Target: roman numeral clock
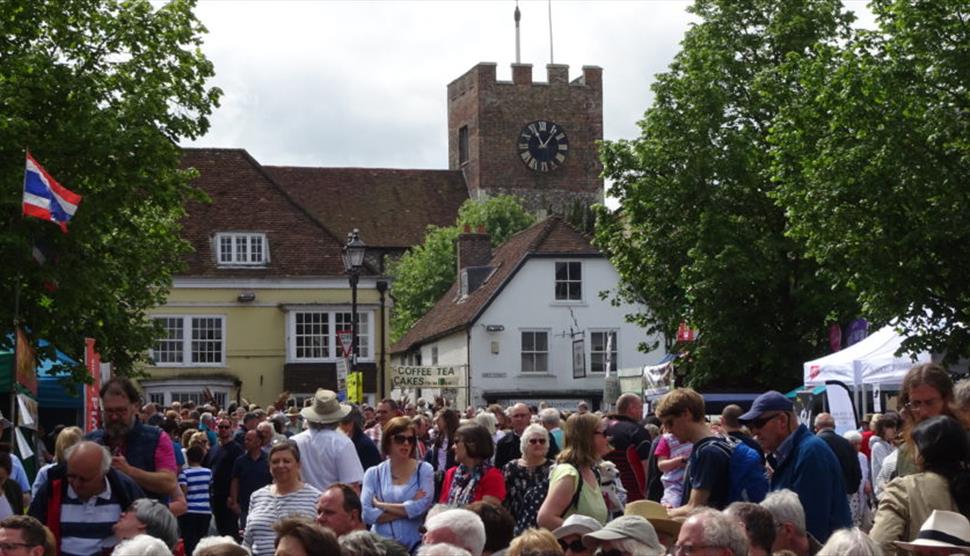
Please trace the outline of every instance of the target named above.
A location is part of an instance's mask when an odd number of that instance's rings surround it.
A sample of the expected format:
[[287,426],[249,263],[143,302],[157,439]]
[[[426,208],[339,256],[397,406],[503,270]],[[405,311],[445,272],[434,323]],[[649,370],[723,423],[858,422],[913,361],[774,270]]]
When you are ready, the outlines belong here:
[[555,123],[547,120],[537,120],[526,125],[519,133],[517,151],[524,164],[532,170],[538,172],[548,172],[553,171],[560,167],[565,161],[569,151],[568,137],[562,127]]

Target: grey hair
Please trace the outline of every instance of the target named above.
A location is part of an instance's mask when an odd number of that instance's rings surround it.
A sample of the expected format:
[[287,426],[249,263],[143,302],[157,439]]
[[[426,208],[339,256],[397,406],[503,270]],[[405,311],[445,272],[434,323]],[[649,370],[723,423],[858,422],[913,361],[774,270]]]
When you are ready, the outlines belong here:
[[545,408],[540,411],[538,415],[542,424],[555,428],[560,426],[561,418],[559,411],[554,408]]
[[132,538],[121,542],[114,548],[113,554],[119,556],[172,556],[171,550],[167,547],[163,541],[147,534],[139,534]]
[[857,446],[861,445],[862,439],[862,434],[855,430],[851,430],[844,433],[843,437],[851,443]]
[[494,435],[496,431],[497,420],[495,415],[492,412],[482,411],[475,416],[474,422],[488,429],[489,434]]
[[883,552],[878,544],[858,528],[849,528],[841,529],[833,533],[825,544],[818,552],[818,556],[841,556],[845,555],[858,556],[883,556]]
[[426,545],[422,546],[417,552],[417,556],[472,556],[471,553],[463,548],[453,545],[445,543],[437,543],[439,544]]
[[529,439],[535,437],[545,438],[548,454],[549,440],[549,433],[546,428],[539,424],[533,423],[526,427],[521,436],[520,441],[520,451],[523,455],[525,454],[529,443]]
[[137,519],[146,526],[146,533],[163,541],[170,549],[174,549],[179,537],[178,525],[174,516],[167,506],[157,501],[146,498],[141,498],[134,501],[131,505]]
[[378,535],[370,531],[362,530],[357,530],[346,534],[339,538],[339,543],[341,550],[342,556],[386,556],[386,551],[383,546]]
[[748,554],[748,541],[741,524],[735,519],[716,510],[706,508],[691,515],[689,519],[701,522],[703,533],[703,541],[707,546],[730,549],[734,556],[743,556]]
[[804,509],[796,493],[788,489],[782,489],[769,493],[766,497],[760,504],[771,512],[776,522],[780,524],[788,523],[793,525],[798,533],[805,534],[806,530],[806,521]]
[[231,547],[225,550],[227,554],[231,550],[240,554],[252,555],[250,550],[238,544],[232,537],[228,536],[210,536],[200,539],[191,556],[206,556],[221,547]]
[[965,378],[958,381],[954,384],[953,391],[955,405],[962,410],[970,409],[970,378]]
[[481,556],[486,540],[484,524],[478,515],[466,509],[451,509],[438,513],[426,521],[425,527],[429,531],[445,528],[449,529],[462,543],[462,547],[468,550],[472,556]]
[[102,475],[106,475],[110,471],[112,460],[112,456],[107,447],[92,441],[81,441],[69,447],[64,450],[64,457],[65,461],[69,461],[74,453],[85,447],[89,449],[97,448],[101,451],[102,459],[100,469]]

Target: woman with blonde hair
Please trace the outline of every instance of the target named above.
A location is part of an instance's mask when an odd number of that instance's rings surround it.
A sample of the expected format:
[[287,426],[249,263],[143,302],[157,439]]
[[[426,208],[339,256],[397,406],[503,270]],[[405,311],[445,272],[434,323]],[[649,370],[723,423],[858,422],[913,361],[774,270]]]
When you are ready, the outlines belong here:
[[555,536],[547,530],[531,528],[524,531],[518,536],[513,539],[505,553],[505,556],[561,556],[563,552]]
[[606,437],[606,422],[590,413],[571,415],[566,421],[564,429],[564,447],[557,459],[557,464],[552,470],[549,481],[549,491],[538,512],[537,522],[540,527],[553,530],[562,525],[563,519],[573,514],[588,515],[604,525],[610,517],[601,490],[599,478],[595,469],[599,462],[611,449]]
[[54,458],[52,462],[41,467],[36,476],[31,488],[31,494],[32,498],[36,497],[40,488],[47,480],[47,473],[50,468],[60,463],[66,463],[65,453],[66,449],[82,440],[84,433],[79,427],[73,426],[66,427],[59,432],[55,441],[55,451]]

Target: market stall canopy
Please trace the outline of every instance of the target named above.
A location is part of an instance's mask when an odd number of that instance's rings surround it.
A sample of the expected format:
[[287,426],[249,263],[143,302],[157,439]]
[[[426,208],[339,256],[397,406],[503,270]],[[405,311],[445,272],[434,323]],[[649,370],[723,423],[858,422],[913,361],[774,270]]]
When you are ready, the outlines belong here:
[[[40,408],[82,409],[83,405],[80,384],[69,389],[64,386],[62,380],[66,375],[53,375],[55,368],[61,365],[55,365],[55,360],[47,359],[40,359],[37,364],[38,380],[38,404]],[[8,351],[0,351],[0,391],[9,392],[12,388],[12,380],[14,365],[14,354],[12,350]],[[64,365],[72,366],[77,365],[76,361],[56,349],[56,360]],[[39,344],[43,347],[48,345],[45,340],[40,340]]]
[[918,363],[931,362],[930,353],[924,352],[912,356],[908,354],[895,356],[906,337],[900,334],[891,326],[886,326],[859,342],[839,351],[803,364],[804,382],[807,386],[824,385],[827,380],[837,380],[849,385],[871,384],[892,385],[899,385],[908,369]]

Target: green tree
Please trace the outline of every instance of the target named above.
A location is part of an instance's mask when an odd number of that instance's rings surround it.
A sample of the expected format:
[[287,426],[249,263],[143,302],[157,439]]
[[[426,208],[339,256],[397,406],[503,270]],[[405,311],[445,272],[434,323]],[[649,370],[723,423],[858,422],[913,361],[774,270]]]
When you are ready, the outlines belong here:
[[[0,217],[0,296],[6,301],[0,309],[2,323],[13,322],[15,293],[19,291],[19,315],[33,339],[44,338],[68,354],[80,359],[84,337],[96,338],[104,360],[112,362],[117,370],[128,373],[151,345],[156,333],[145,312],[162,302],[187,246],[178,236],[184,201],[194,194],[188,183],[193,174],[179,169],[179,140],[203,135],[222,91],[206,85],[214,70],[200,50],[203,27],[193,14],[192,0],[175,0],[159,8],[140,0],[66,0],[55,2],[1,0],[0,5]],[[84,196],[67,235],[50,223],[20,217],[20,204],[26,147],[62,185]],[[45,265],[35,264],[30,255],[34,243],[46,242],[53,256]]]
[[870,4],[879,29],[858,32],[845,48],[821,48],[816,56],[803,58],[797,69],[803,91],[780,112],[771,134],[778,201],[789,217],[790,235],[804,244],[807,253],[819,263],[836,288],[856,293],[866,315],[879,323],[901,318],[900,326],[915,335],[904,343],[904,349],[946,352],[950,362],[970,354],[970,228],[967,224],[967,209],[970,205],[970,10],[963,0],[910,1],[878,0]]
[[786,216],[768,195],[772,187],[766,135],[777,110],[795,90],[784,68],[790,56],[806,53],[815,46],[845,38],[851,19],[837,0],[805,0],[790,2],[767,0],[697,0],[689,10],[701,20],[686,33],[680,51],[666,73],[658,75],[653,90],[656,98],[640,123],[641,137],[632,141],[607,142],[602,149],[605,176],[613,181],[611,192],[621,203],[615,215],[601,208],[596,237],[622,276],[617,299],[643,303],[648,309],[632,317],[651,332],[661,332],[672,338],[679,322],[686,321],[700,331],[700,338],[687,349],[691,355],[683,366],[692,385],[789,385],[800,375],[801,362],[818,352],[823,342],[827,319],[849,313],[852,303],[832,293],[818,276],[816,266],[802,256],[798,244],[785,237]]
[[394,278],[391,293],[395,301],[391,322],[391,340],[397,341],[447,292],[457,277],[457,262],[455,242],[461,230],[466,224],[474,230],[481,226],[489,233],[492,246],[496,247],[506,241],[509,237],[533,224],[535,220],[521,205],[516,197],[508,195],[500,195],[479,200],[469,199],[460,206],[456,225],[443,228],[429,226],[423,243],[411,249],[396,262],[391,264],[389,272]]

